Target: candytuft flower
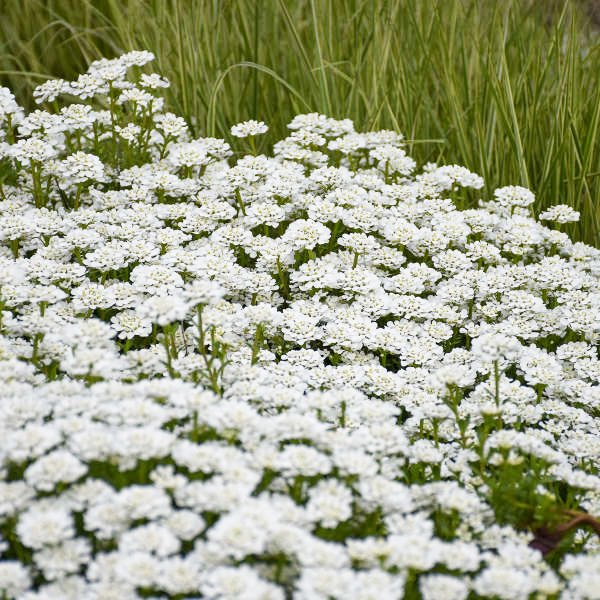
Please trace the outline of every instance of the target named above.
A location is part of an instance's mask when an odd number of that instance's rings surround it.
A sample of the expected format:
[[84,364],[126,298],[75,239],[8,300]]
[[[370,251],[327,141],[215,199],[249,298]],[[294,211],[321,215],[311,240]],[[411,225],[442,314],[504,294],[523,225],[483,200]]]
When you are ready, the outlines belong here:
[[[596,598],[600,504],[599,437],[600,251],[540,221],[570,222],[578,213],[561,204],[534,218],[534,193],[518,185],[477,192],[477,208],[462,209],[465,189],[484,190],[483,178],[460,165],[416,165],[397,131],[358,132],[352,121],[314,113],[293,117],[289,135],[275,143],[273,153],[258,155],[255,136],[268,130],[266,124],[250,120],[232,127],[232,136],[245,137],[253,155],[236,155],[223,139],[194,137],[184,118],[165,111],[160,92],[168,84],[159,74],[136,74],[154,55],[143,51],[97,61],[74,82],[46,82],[34,94],[49,107],[25,116],[8,90],[0,88],[0,154],[3,162],[0,221],[0,596],[19,600],[129,598],[353,598],[421,596],[427,600],[479,598]],[[63,95],[87,100],[56,108],[54,101]]]
[[231,134],[236,137],[243,138],[262,134],[268,132],[268,126],[264,122],[260,121],[252,120],[248,120],[235,125],[231,129]]
[[539,214],[539,219],[542,220],[554,221],[558,223],[578,222],[580,215],[580,213],[567,205],[561,204],[553,206]]

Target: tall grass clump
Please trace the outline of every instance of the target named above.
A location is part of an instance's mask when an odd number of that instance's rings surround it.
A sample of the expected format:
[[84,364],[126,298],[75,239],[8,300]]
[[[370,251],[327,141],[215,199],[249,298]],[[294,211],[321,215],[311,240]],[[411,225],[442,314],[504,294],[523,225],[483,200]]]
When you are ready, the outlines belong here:
[[425,2],[419,0],[363,1],[309,0],[290,2],[272,0],[193,2],[182,0],[148,1],[26,0],[21,11],[9,10],[11,2],[4,3],[0,65],[4,80],[24,103],[31,89],[49,75],[72,77],[91,59],[144,46],[156,54],[158,67],[174,84],[166,99],[171,107],[189,120],[195,133],[230,138],[228,123],[257,117],[270,122],[271,142],[284,134],[286,123],[298,112],[318,111],[338,118],[350,118],[366,128],[395,128],[406,132],[410,152],[421,165],[429,161],[456,162],[485,175],[487,193],[509,181],[533,188],[536,194],[536,213],[557,202],[568,204],[583,215],[580,222],[567,228],[576,238],[596,244],[600,230],[600,147],[598,129],[600,114],[600,48],[586,24],[581,2],[490,1],[460,0]]

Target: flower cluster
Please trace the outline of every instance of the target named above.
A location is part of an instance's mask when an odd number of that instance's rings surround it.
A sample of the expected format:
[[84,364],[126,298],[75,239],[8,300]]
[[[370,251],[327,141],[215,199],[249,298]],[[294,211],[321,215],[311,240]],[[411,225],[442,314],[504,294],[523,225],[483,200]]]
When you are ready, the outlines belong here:
[[[482,178],[461,166],[428,164],[418,170],[398,132],[357,132],[352,122],[315,114],[297,115],[269,156],[254,151],[236,160],[224,139],[193,138],[183,118],[166,111],[159,91],[169,84],[157,74],[138,74],[153,55],[133,51],[117,59],[96,61],[75,81],[48,81],[33,93],[42,108],[26,115],[8,90],[0,88],[0,558],[0,598],[23,600],[94,600],[152,598],[247,600],[329,600],[599,598],[600,545],[593,531],[600,513],[600,357],[600,250],[571,240],[558,227],[578,215],[562,204],[543,213],[557,228],[544,226],[532,216],[533,192],[518,186],[503,187],[484,200]],[[232,128],[233,137],[253,136],[268,130],[265,124],[250,120]],[[458,209],[466,199],[478,208]]]

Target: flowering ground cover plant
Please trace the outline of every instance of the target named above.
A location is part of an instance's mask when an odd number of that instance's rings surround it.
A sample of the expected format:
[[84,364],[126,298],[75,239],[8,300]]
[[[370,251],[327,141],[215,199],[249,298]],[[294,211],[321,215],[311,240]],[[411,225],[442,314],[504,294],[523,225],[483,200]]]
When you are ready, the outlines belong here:
[[351,122],[314,114],[297,115],[269,157],[258,152],[266,124],[252,120],[232,127],[239,149],[215,138],[191,139],[185,120],[165,110],[159,93],[169,82],[139,69],[154,58],[147,52],[131,52],[117,59],[96,61],[75,81],[52,80],[38,87],[34,96],[45,109],[25,115],[7,89],[0,90],[1,157],[0,218],[0,375],[2,382],[0,420],[0,597],[23,600],[127,600],[137,598],[280,600],[539,598],[600,598],[600,529],[599,424],[600,250],[571,240],[559,228],[579,215],[564,204],[553,207],[535,220],[531,214],[532,192],[519,186],[503,187],[476,209],[460,210],[466,197],[478,197],[483,179],[459,166],[418,165],[404,152],[401,134],[390,131],[358,133]]

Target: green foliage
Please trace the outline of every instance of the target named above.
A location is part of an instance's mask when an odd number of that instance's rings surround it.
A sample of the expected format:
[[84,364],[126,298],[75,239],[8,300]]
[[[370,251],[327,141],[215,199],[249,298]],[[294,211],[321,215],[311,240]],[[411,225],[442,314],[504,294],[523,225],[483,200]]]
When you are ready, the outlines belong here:
[[254,0],[189,2],[185,0],[24,0],[15,11],[13,0],[0,1],[0,70],[3,80],[25,104],[33,87],[49,76],[75,77],[93,59],[133,49],[149,49],[157,55],[156,69],[172,81],[169,99],[172,109],[192,122],[196,133],[228,137],[230,124],[252,117],[269,123],[271,139],[279,139],[293,114],[316,111],[340,118],[352,118],[360,129],[391,128],[402,131],[410,141],[408,152],[422,162],[460,163],[484,176],[488,192],[500,185],[517,184],[531,187],[538,197],[536,212],[551,204],[566,203],[583,212],[581,223],[567,227],[568,234],[597,245],[600,217],[596,201],[600,194],[600,148],[598,126],[600,119],[600,47],[588,29],[580,3],[564,0],[503,0],[449,0],[426,2],[419,0]]

